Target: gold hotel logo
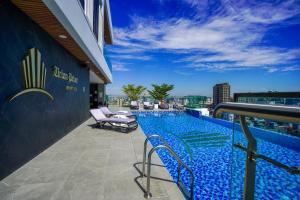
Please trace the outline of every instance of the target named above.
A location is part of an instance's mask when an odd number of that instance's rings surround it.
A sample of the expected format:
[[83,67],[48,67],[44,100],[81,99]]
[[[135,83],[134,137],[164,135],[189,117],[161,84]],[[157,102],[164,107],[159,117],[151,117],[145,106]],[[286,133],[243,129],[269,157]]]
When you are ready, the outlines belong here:
[[30,48],[28,53],[26,57],[22,60],[22,66],[24,79],[24,83],[23,84],[25,89],[19,92],[10,98],[9,101],[11,101],[17,97],[24,94],[32,92],[36,92],[41,93],[47,96],[52,100],[54,99],[52,95],[45,90],[46,77],[46,73],[48,71],[46,70],[44,62],[41,61],[41,54],[38,49],[34,48]]

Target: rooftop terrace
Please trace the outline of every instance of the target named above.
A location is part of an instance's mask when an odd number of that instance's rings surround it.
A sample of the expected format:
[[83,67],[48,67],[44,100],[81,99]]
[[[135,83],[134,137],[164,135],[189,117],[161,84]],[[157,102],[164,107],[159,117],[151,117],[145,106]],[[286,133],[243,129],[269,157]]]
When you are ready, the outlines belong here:
[[[134,166],[141,168],[143,145],[145,136],[140,128],[128,134],[121,133],[113,130],[106,130],[95,128],[93,119],[89,119],[49,148],[0,182],[0,192],[1,200],[22,199],[22,200],[33,199],[48,199],[54,200],[71,199],[100,200],[107,199],[111,200],[118,199],[131,200],[144,199],[144,192],[137,183],[145,188],[146,178],[139,178],[140,174]],[[151,183],[151,191],[153,195],[153,199],[166,200],[184,199],[182,195],[175,183],[166,181],[158,181],[152,178]],[[152,167],[152,176],[162,177],[169,180],[172,180],[166,169],[162,167]],[[155,164],[163,164],[156,154],[153,158]]]

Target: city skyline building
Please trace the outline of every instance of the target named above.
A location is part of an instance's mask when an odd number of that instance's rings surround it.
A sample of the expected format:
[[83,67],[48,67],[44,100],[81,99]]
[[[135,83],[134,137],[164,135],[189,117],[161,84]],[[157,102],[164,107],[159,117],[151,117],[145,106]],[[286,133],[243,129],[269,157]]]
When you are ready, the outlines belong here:
[[242,103],[263,104],[281,105],[296,106],[300,106],[300,92],[285,92],[270,91],[266,92],[258,92],[252,93],[254,92],[242,93],[234,93],[234,102]]
[[225,102],[229,102],[230,100],[230,87],[229,83],[218,83],[220,84],[216,84],[213,88],[213,106],[215,106],[220,103]]

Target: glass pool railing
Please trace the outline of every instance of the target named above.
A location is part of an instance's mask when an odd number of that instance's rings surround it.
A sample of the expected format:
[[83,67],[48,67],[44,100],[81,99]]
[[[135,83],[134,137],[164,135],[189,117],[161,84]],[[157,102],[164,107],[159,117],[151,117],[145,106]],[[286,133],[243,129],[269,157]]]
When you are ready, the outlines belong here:
[[109,68],[110,72],[112,72],[112,64],[109,56],[107,52],[107,49],[106,51],[104,47],[104,56],[107,64]]
[[215,117],[225,112],[234,114],[239,120],[241,124],[235,124],[233,139],[233,146],[231,170],[231,189],[230,193],[231,199],[279,199],[290,200],[299,198],[300,186],[300,137],[293,135],[284,134],[255,128],[249,128],[245,117],[253,117],[281,122],[300,124],[300,107],[295,107],[251,104],[235,103],[224,103],[217,106],[214,113]]

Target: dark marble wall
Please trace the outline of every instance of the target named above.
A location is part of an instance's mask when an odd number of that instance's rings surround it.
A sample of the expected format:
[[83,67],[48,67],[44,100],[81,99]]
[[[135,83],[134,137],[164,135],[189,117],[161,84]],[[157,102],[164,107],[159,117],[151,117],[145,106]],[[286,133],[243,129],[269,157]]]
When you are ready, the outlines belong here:
[[[0,179],[5,177],[27,162],[61,138],[88,118],[89,102],[89,71],[81,65],[77,59],[70,54],[35,23],[8,1],[2,1],[0,4],[0,25],[1,29],[0,34]],[[28,52],[29,49],[34,47],[39,49],[47,70],[45,90],[49,92],[54,98],[53,101],[46,96],[40,93],[28,93],[18,97],[9,103],[9,97],[24,89],[23,84],[23,75],[21,61]],[[78,78],[78,83],[71,83],[67,81],[56,78],[52,75],[52,69],[55,64],[66,73],[70,72]],[[78,91],[67,91],[65,86],[75,86]]]

